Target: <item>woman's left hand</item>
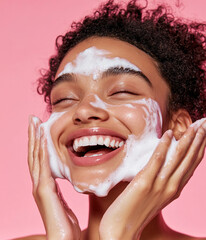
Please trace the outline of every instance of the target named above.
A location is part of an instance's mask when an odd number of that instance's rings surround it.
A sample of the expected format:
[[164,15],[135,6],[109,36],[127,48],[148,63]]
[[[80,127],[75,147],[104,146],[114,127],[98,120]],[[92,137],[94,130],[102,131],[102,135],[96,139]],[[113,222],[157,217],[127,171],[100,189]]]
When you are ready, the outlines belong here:
[[138,174],[135,177],[121,194],[112,204],[108,209],[101,220],[99,232],[101,240],[125,239],[129,240],[135,239],[139,239],[142,231],[147,224],[168,204],[179,196],[183,188],[193,174],[196,168],[204,156],[204,151],[206,144],[206,122],[205,120],[197,130],[193,127],[191,125],[180,139],[172,159],[166,164],[164,164],[166,157],[172,138],[172,134],[171,130],[165,132],[160,142],[146,167]]

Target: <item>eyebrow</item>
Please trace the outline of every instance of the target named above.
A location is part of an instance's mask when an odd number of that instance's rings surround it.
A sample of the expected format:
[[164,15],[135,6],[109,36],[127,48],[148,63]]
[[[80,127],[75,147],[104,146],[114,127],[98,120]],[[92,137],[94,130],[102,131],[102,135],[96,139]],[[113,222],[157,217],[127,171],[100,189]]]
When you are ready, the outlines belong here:
[[71,73],[72,74],[68,73],[66,73],[62,75],[55,79],[53,83],[52,88],[59,84],[63,82],[69,82],[74,81],[76,80],[75,75]]
[[[140,71],[135,70],[131,68],[119,67],[111,67],[102,73],[101,77],[103,78],[105,77],[117,75],[126,74],[132,75],[140,77],[145,80],[147,84],[151,87],[153,87],[151,81],[147,78],[145,74],[144,74]],[[75,74],[71,73],[66,73],[60,76],[56,79],[55,79],[53,83],[52,88],[58,85],[63,82],[71,82],[76,80]]]
[[146,75],[141,72],[143,71],[138,71],[131,68],[117,67],[112,67],[110,68],[104,72],[103,71],[102,77],[107,77],[112,75],[116,75],[127,74],[137,76],[142,78],[148,83],[150,87],[153,87],[151,82],[147,77]]

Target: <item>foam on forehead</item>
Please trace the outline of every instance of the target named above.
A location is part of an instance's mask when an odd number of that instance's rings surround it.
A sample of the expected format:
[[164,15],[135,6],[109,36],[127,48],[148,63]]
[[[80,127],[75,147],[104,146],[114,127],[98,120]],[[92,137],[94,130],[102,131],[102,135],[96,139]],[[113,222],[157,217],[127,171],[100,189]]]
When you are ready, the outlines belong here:
[[63,75],[64,74],[70,73],[86,75],[87,76],[91,75],[93,76],[93,80],[97,80],[102,72],[106,71],[110,68],[119,67],[128,68],[139,72],[141,71],[138,67],[131,63],[127,60],[119,57],[111,58],[106,57],[106,55],[110,54],[110,52],[105,50],[98,49],[95,47],[91,47],[79,53],[74,61],[66,64],[63,70],[58,76],[59,77]]

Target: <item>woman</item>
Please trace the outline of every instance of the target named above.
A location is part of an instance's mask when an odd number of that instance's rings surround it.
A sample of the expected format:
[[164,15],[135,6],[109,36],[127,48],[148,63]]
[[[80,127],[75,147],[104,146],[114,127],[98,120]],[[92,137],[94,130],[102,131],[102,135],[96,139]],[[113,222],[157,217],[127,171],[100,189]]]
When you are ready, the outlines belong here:
[[[205,116],[206,97],[205,92],[205,75],[204,66],[206,57],[205,46],[205,37],[201,32],[205,24],[183,24],[167,14],[162,6],[153,11],[146,11],[134,1],[129,2],[125,9],[109,1],[90,17],[86,17],[83,21],[73,25],[73,29],[64,36],[59,37],[57,41],[57,55],[50,59],[50,69],[39,81],[39,93],[43,94],[52,114],[48,122],[43,124],[36,118],[31,118],[29,128],[29,167],[33,183],[33,194],[46,228],[46,236],[32,236],[24,239],[155,239],[199,239],[173,231],[165,224],[160,211],[179,195],[203,157],[206,141],[206,120],[195,121]],[[88,228],[81,232],[76,217],[63,199],[55,181],[55,177],[67,178],[78,191],[89,194],[90,207]]]

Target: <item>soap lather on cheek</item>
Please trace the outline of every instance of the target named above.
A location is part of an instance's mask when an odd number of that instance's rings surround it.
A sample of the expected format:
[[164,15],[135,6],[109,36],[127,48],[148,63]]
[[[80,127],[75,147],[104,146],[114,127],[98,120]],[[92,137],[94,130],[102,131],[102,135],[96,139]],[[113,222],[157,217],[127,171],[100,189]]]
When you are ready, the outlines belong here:
[[[146,165],[149,161],[156,147],[159,143],[161,141],[160,136],[160,132],[162,121],[160,109],[158,105],[154,100],[150,99],[142,99],[134,101],[130,104],[124,104],[124,107],[129,108],[134,108],[136,104],[141,105],[145,112],[145,121],[146,125],[143,133],[140,138],[134,135],[129,135],[124,147],[125,155],[121,165],[104,180],[101,184],[95,185],[84,183],[79,183],[84,187],[85,191],[89,191],[92,192],[98,196],[106,196],[111,188],[117,184],[122,181],[131,181]],[[69,180],[77,191],[82,192],[76,185],[72,183],[70,176],[70,171],[68,166],[64,165],[58,155],[52,140],[50,131],[53,124],[61,117],[67,112],[61,112],[59,113],[53,113],[47,122],[41,124],[40,127],[43,127],[47,140],[48,151],[50,164],[51,169],[54,177],[65,178]],[[97,96],[95,96],[95,102],[89,103],[93,106],[105,109],[114,107],[117,108],[122,107],[122,105],[114,105],[108,104],[103,101]],[[172,160],[172,155],[175,151],[178,142],[173,137],[166,159],[165,164]],[[196,128],[200,126],[200,124],[206,119],[201,119],[192,124],[193,127]]]
[[55,112],[54,114],[53,112],[47,122],[45,122],[40,125],[44,130],[45,135],[47,140],[47,148],[49,157],[49,161],[51,170],[53,177],[58,178],[65,178],[71,181],[70,175],[70,171],[68,167],[62,162],[55,148],[54,144],[52,140],[51,133],[51,128],[54,123],[66,113],[64,112]]
[[[145,120],[146,126],[142,135],[138,140],[135,135],[130,135],[127,140],[125,146],[125,157],[123,160],[121,165],[113,172],[101,183],[97,185],[87,185],[87,183],[81,183],[82,186],[84,186],[85,191],[89,191],[94,193],[99,196],[106,196],[111,188],[117,184],[121,181],[129,181],[145,166],[149,159],[153,151],[159,140],[157,131],[157,125],[161,125],[158,128],[161,128],[162,119],[159,107],[157,103],[151,99],[143,99],[134,101],[129,104],[125,104],[117,105],[108,104],[103,101],[95,94],[95,101],[90,103],[92,106],[105,109],[114,108],[121,108],[123,107],[134,110],[135,105],[141,106],[145,113]],[[74,186],[77,191],[82,192],[78,187],[73,184],[70,176],[70,171],[69,167],[64,164],[61,160],[55,148],[51,135],[51,128],[66,112],[60,112],[56,113],[52,113],[50,117],[47,122],[41,124],[40,127],[44,128],[45,135],[47,139],[48,152],[50,165],[53,176],[55,177],[68,179]]]
[[125,156],[120,166],[112,173],[109,176],[105,181],[98,185],[90,185],[89,190],[99,196],[106,196],[111,188],[117,184],[122,181],[131,181],[147,164],[160,140],[162,128],[162,117],[161,112],[159,106],[155,100],[149,99],[142,99],[133,101],[129,104],[114,105],[108,104],[104,102],[97,96],[95,96],[95,102],[90,103],[92,106],[106,109],[113,108],[128,108],[133,109],[137,107],[141,107],[145,114],[145,118],[144,119],[145,123],[145,127],[143,132],[141,136],[129,135],[124,148]]
[[[96,95],[96,99],[94,103],[90,103],[94,106],[99,107],[103,106],[104,109],[114,107],[118,108],[121,107],[133,108],[137,104],[141,106],[145,113],[145,121],[146,125],[144,131],[142,135],[138,137],[134,135],[129,135],[124,147],[125,155],[121,165],[108,177],[105,181],[98,185],[90,185],[89,190],[99,196],[106,196],[111,188],[117,184],[122,181],[130,181],[146,166],[160,141],[161,141],[162,129],[162,117],[161,112],[159,106],[157,102],[151,99],[143,99],[134,101],[130,104],[116,105],[113,106],[109,104],[105,103]],[[172,161],[172,157],[175,152],[178,142],[173,136],[165,161],[165,165],[169,165],[170,161]],[[195,128],[199,127],[200,125],[205,119],[202,119],[197,121],[191,125]]]

